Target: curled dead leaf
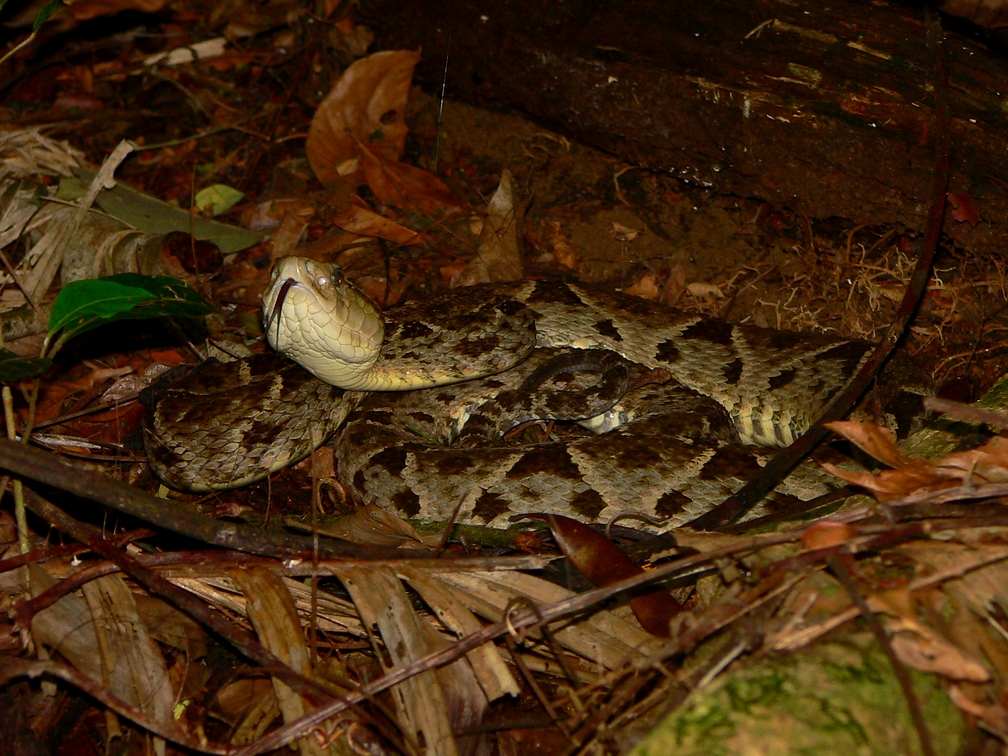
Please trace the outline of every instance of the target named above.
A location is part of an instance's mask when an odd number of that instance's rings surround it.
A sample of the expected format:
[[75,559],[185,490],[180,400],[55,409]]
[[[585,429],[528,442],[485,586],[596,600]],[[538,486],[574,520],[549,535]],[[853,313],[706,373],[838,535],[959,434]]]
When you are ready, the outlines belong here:
[[686,291],[692,296],[699,299],[724,299],[724,294],[718,286],[712,284],[699,282],[686,284]]
[[971,483],[1008,483],[1008,439],[995,437],[976,449],[952,453],[933,460],[906,457],[897,450],[888,430],[857,421],[845,421],[838,423],[831,423],[827,425],[876,458],[895,468],[875,474],[842,470],[831,464],[824,464],[825,469],[843,479],[872,491],[879,499],[884,501],[902,497],[923,490],[933,490],[955,486],[967,481]]
[[974,227],[979,223],[981,219],[980,212],[970,196],[964,191],[948,193],[948,200],[953,206],[951,214],[953,219],[959,222],[965,222]]
[[348,232],[385,239],[401,245],[419,244],[423,239],[421,234],[379,214],[364,206],[362,201],[355,197],[351,206],[338,214],[333,218],[333,224]]
[[617,222],[612,222],[610,232],[618,242],[629,242],[634,240],[639,236],[641,232],[633,228]]
[[656,300],[660,292],[654,275],[650,273],[645,273],[639,280],[623,291],[628,294],[650,300]]
[[571,270],[575,270],[579,267],[580,261],[580,257],[577,251],[572,245],[567,237],[560,230],[560,225],[558,222],[554,224],[553,232],[549,236],[549,240],[552,250],[554,258],[558,264]]
[[887,623],[894,634],[891,640],[892,648],[903,663],[922,672],[935,673],[950,679],[981,683],[989,681],[991,677],[987,669],[977,661],[967,656],[960,650],[921,624],[909,618],[901,618]]
[[419,52],[400,50],[378,52],[354,62],[343,74],[314,115],[306,144],[306,152],[311,167],[322,184],[330,188],[340,181],[339,167],[358,157],[357,143],[366,142],[373,153],[387,160],[396,161],[402,154],[408,130],[403,117],[414,69],[421,57]]
[[511,172],[504,168],[498,187],[487,204],[487,213],[482,226],[477,253],[463,274],[453,282],[453,286],[505,280],[517,280],[523,277],[522,263],[518,243],[518,230],[521,212],[515,205],[515,192]]
[[[528,515],[527,519],[542,521],[549,525],[558,546],[579,572],[596,585],[603,586],[643,573],[643,569],[635,563],[602,534],[575,520],[557,515]],[[660,588],[635,595],[629,602],[629,606],[642,627],[654,636],[668,637],[670,633],[670,621],[682,610],[677,600],[666,590]]]
[[823,520],[810,526],[802,536],[802,546],[807,549],[817,549],[840,545],[854,537],[856,531],[848,524],[830,520]]
[[379,202],[396,206],[408,211],[415,211],[428,215],[441,214],[458,210],[466,204],[453,195],[451,191],[442,181],[432,174],[419,168],[398,161],[386,159],[359,141],[357,145],[361,159],[361,163],[368,185]]
[[827,422],[826,427],[846,439],[877,460],[893,468],[898,468],[909,464],[910,460],[897,449],[892,433],[886,428],[870,423],[854,420]]

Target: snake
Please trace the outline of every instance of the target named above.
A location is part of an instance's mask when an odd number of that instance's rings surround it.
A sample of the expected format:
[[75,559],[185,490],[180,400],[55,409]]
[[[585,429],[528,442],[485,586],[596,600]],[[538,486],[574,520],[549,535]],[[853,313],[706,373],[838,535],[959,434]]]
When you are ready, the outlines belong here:
[[[212,492],[248,484],[301,459],[336,433],[338,474],[366,502],[378,503],[410,516],[442,520],[463,500],[460,519],[497,526],[522,511],[551,511],[591,522],[627,510],[663,517],[678,525],[704,512],[757,471],[773,448],[788,445],[811,425],[826,402],[849,380],[871,351],[871,342],[730,323],[618,292],[608,292],[561,280],[528,280],[479,284],[382,311],[334,265],[297,257],[278,259],[262,297],[265,334],[274,350],[245,360],[201,367],[158,394],[144,421],[143,436],[152,470],[173,488]],[[518,420],[573,420],[591,428],[575,438],[509,446],[497,422],[482,448],[444,446],[488,414],[503,416],[497,397],[527,394],[546,401],[564,392],[541,386],[561,382],[572,352],[596,355],[599,363],[610,353],[636,376],[638,388],[579,411],[552,412],[527,406]],[[608,368],[588,367],[587,373],[604,374]]]

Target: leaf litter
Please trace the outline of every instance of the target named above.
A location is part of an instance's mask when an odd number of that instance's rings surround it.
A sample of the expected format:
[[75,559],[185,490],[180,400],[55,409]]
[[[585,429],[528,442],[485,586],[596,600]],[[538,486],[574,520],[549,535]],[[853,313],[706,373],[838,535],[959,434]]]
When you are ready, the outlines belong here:
[[[252,754],[290,742],[306,752],[514,752],[528,730],[558,736],[552,751],[606,752],[658,748],[669,732],[704,749],[711,741],[797,747],[808,736],[786,714],[793,700],[767,710],[764,729],[731,700],[792,686],[833,705],[861,695],[878,710],[843,709],[879,747],[911,732],[905,703],[883,656],[858,625],[860,613],[828,559],[839,558],[872,612],[881,618],[899,663],[926,674],[915,681],[938,743],[952,747],[963,731],[949,713],[967,712],[994,738],[1008,739],[1002,682],[1008,672],[1004,523],[999,513],[1006,467],[1001,435],[929,458],[912,452],[875,424],[853,420],[835,430],[890,469],[879,472],[831,466],[838,475],[875,495],[877,504],[854,499],[825,519],[760,535],[679,532],[638,554],[629,539],[563,535],[555,540],[596,588],[546,566],[558,557],[541,532],[446,543],[451,560],[416,559],[416,549],[443,548],[446,540],[391,522],[383,544],[408,542],[398,559],[348,562],[302,556],[234,565],[234,552],[187,552],[170,539],[127,548],[134,558],[190,593],[238,630],[253,630],[263,649],[312,683],[302,688],[269,676],[167,603],[155,620],[143,607],[144,591],[134,579],[99,573],[105,561],[46,541],[39,527],[28,558],[12,546],[4,556],[2,605],[20,619],[7,624],[2,680],[44,675],[33,700],[73,701],[77,686],[106,706],[99,728],[78,717],[75,730],[140,751],[147,728],[155,752],[180,745],[197,752],[239,747]],[[577,275],[644,296],[762,325],[830,330],[870,337],[883,327],[910,271],[913,236],[903,229],[834,228],[752,200],[718,196],[607,159],[518,118],[445,102],[443,125],[437,102],[410,86],[419,51],[365,53],[370,32],[345,15],[332,28],[343,67],[314,64],[320,41],[308,34],[283,91],[256,77],[288,62],[277,56],[294,35],[295,4],[281,2],[258,15],[233,9],[226,21],[230,36],[261,35],[241,54],[133,71],[129,57],[74,63],[63,81],[92,92],[63,91],[53,107],[79,94],[111,102],[111,90],[138,76],[176,97],[175,117],[131,122],[142,152],[116,172],[129,214],[101,201],[112,172],[92,184],[92,195],[118,226],[85,207],[51,203],[53,181],[102,161],[119,141],[108,131],[67,129],[65,143],[29,126],[0,135],[0,177],[4,182],[0,238],[19,285],[6,278],[5,305],[47,308],[73,277],[59,249],[95,223],[80,269],[93,278],[127,238],[137,252],[169,229],[144,227],[143,218],[174,216],[175,230],[201,233],[197,194],[220,184],[249,195],[215,226],[227,263],[216,281],[177,260],[171,272],[225,304],[215,329],[158,353],[172,362],[192,361],[194,352],[245,353],[258,334],[254,307],[274,257],[298,249],[338,262],[376,298],[390,304],[405,292],[525,275]],[[943,378],[961,372],[985,389],[1007,368],[995,345],[1003,325],[974,300],[1004,292],[1004,264],[961,253],[942,260],[909,346],[919,354],[947,345],[936,372]],[[312,480],[310,466],[222,503],[176,498],[165,506],[213,507],[272,522],[298,516],[308,527],[351,508],[336,485]],[[93,354],[106,364],[75,380],[64,358],[43,381],[51,400],[36,405],[36,422],[56,421],[140,355],[138,369],[158,351],[109,348],[93,337],[74,349],[73,360]],[[628,590],[654,589],[684,608],[654,636],[640,628]],[[108,469],[149,489],[156,485],[124,450]],[[237,224],[265,204],[272,213],[267,241]],[[314,118],[275,105],[316,89]],[[620,547],[648,566],[603,575]],[[702,712],[715,712],[733,728],[729,737],[704,730]],[[44,320],[15,333],[28,358]],[[971,199],[959,193],[955,221],[977,222]],[[964,320],[987,346],[953,344]],[[679,250],[652,231],[657,225],[684,232]],[[84,440],[97,432],[67,419],[61,429]],[[32,615],[22,599],[55,591]],[[123,179],[147,193],[142,203],[126,191]],[[18,401],[21,428],[28,419],[27,401]],[[481,632],[485,642],[453,652]]]

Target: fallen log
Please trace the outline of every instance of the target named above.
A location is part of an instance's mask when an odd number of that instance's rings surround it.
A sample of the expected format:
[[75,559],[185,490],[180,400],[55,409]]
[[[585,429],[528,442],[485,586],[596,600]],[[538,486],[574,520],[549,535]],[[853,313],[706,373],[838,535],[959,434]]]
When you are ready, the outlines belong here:
[[[867,224],[901,224],[918,232],[925,226],[933,158],[933,78],[920,8],[840,0],[831,3],[722,0],[694,3],[677,0],[641,0],[632,4],[579,1],[543,4],[504,0],[491,4],[470,0],[364,0],[363,20],[375,29],[379,47],[423,47],[417,80],[440,93],[450,37],[446,87],[448,97],[523,111],[545,125],[633,164],[668,173],[725,194],[761,198],[814,218],[841,217]],[[945,34],[952,111],[953,167],[950,192],[955,210],[946,216],[945,233],[958,244],[981,250],[1001,249],[1008,225],[1008,61],[954,30]]]

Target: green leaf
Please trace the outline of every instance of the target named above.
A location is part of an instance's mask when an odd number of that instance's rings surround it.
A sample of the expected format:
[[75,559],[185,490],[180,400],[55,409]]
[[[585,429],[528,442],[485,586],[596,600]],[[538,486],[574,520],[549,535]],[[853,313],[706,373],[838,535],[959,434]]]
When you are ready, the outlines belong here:
[[61,342],[109,322],[126,319],[141,319],[165,316],[192,317],[203,315],[213,310],[196,291],[177,279],[166,277],[151,277],[134,274],[122,274],[99,279],[73,282],[63,287],[53,304],[49,326],[50,339],[59,333]]
[[64,0],[52,0],[40,9],[34,18],[32,26],[33,32],[36,32],[51,16],[56,10],[64,5]]
[[224,184],[215,184],[198,192],[194,199],[195,205],[199,210],[204,211],[209,207],[214,215],[218,215],[230,209],[244,198],[244,193]]
[[52,364],[52,360],[48,358],[23,358],[8,350],[0,347],[0,384],[5,384],[43,374]]

